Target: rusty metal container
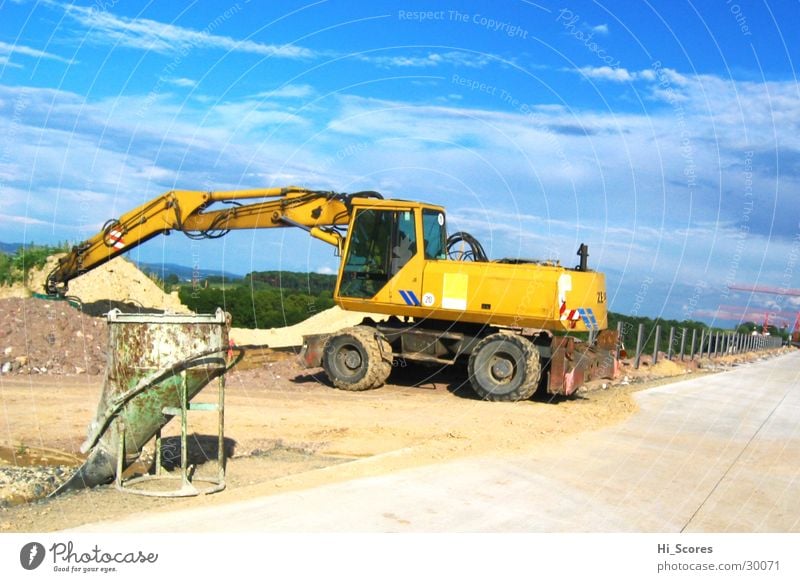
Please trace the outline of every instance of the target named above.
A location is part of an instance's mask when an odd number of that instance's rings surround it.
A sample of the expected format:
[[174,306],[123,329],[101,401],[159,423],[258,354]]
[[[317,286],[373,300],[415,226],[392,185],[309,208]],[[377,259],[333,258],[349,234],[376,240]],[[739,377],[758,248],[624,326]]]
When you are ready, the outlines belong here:
[[70,490],[91,487],[112,481],[116,474],[120,453],[120,435],[124,426],[124,466],[137,459],[144,445],[173,418],[165,409],[179,409],[184,388],[190,400],[210,382],[227,372],[225,353],[228,348],[228,325],[226,313],[219,309],[212,315],[152,314],[127,314],[115,309],[108,313],[109,339],[109,353],[104,386],[96,416],[89,426],[88,437],[81,450],[89,454],[85,463],[54,495]]

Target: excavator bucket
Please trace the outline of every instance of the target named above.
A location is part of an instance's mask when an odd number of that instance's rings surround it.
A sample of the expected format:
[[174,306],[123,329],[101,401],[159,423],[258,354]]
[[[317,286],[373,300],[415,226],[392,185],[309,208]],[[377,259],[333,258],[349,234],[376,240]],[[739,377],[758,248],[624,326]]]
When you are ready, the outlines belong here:
[[173,417],[168,412],[180,408],[183,389],[190,400],[210,382],[227,372],[226,355],[229,323],[227,314],[219,309],[212,315],[188,315],[168,314],[158,315],[126,314],[114,309],[108,313],[109,352],[104,385],[96,416],[88,428],[88,437],[80,450],[89,455],[86,461],[74,475],[51,495],[108,483],[115,478],[119,459],[120,433],[124,430],[124,457],[122,466],[126,467],[138,458],[144,445]]

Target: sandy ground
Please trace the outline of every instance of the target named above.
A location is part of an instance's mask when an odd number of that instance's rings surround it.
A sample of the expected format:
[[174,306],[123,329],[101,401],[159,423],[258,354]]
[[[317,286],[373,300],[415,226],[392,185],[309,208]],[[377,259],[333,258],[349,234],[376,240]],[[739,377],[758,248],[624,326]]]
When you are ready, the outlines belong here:
[[[173,507],[218,503],[393,471],[453,458],[488,453],[502,455],[539,446],[618,422],[636,410],[627,387],[594,391],[570,400],[534,401],[511,404],[480,402],[463,383],[457,370],[439,373],[426,367],[395,369],[389,385],[371,392],[347,393],[328,386],[319,370],[303,371],[292,357],[277,353],[262,358],[260,367],[231,374],[227,383],[225,446],[231,456],[228,466],[228,489],[218,494],[183,500],[162,500],[121,493],[107,486],[54,499],[0,510],[0,528],[5,531],[47,531],[79,525],[91,520],[118,517],[163,504]],[[55,449],[77,456],[101,389],[98,379],[30,376],[2,380],[0,391],[6,449],[36,448]],[[214,458],[215,415],[195,412],[191,419],[192,443],[190,452],[201,465],[204,456]],[[208,387],[199,398],[214,401],[216,388]],[[175,436],[177,427],[173,421],[164,433]]]
[[[223,503],[395,471],[457,458],[488,454],[500,457],[561,443],[584,432],[619,423],[637,410],[630,393],[654,384],[640,381],[587,391],[572,399],[539,399],[516,403],[491,403],[478,400],[464,382],[463,370],[453,369],[442,371],[419,366],[394,369],[389,384],[375,391],[352,393],[331,389],[320,370],[303,370],[292,353],[268,351],[250,355],[243,368],[229,375],[226,391],[226,449],[229,456],[227,489],[218,494],[186,499],[155,499],[116,491],[113,487],[102,487],[43,501],[0,509],[0,531],[52,531],[102,519],[113,519],[164,505],[175,508]],[[0,381],[0,409],[6,457],[24,449],[59,450],[56,461],[63,462],[64,452],[76,459],[102,388],[98,377],[7,376]],[[190,459],[199,465],[198,474],[215,469],[215,441],[216,415],[198,412],[191,416]],[[167,452],[177,457],[177,423],[171,422],[165,430]],[[216,388],[209,385],[197,400],[216,401]],[[665,382],[681,378],[682,374],[654,381]]]
[[[225,420],[226,450],[229,458],[226,490],[217,494],[185,499],[156,499],[116,491],[113,487],[104,487],[26,504],[18,502],[48,493],[47,483],[57,483],[65,466],[81,463],[80,448],[100,397],[102,377],[82,370],[71,375],[29,372],[24,366],[0,375],[0,531],[52,531],[102,519],[112,519],[161,506],[173,508],[223,503],[430,464],[455,458],[489,454],[500,457],[574,438],[579,434],[621,422],[636,410],[631,394],[655,377],[680,378],[689,373],[701,374],[715,367],[740,364],[757,356],[733,356],[686,365],[662,360],[653,367],[646,356],[639,371],[624,364],[618,383],[597,382],[572,399],[544,399],[515,403],[491,403],[478,400],[465,382],[466,370],[409,366],[395,368],[386,386],[374,391],[351,393],[332,389],[321,371],[301,369],[295,348],[252,351],[239,368],[228,376]],[[84,321],[78,329],[60,324],[64,318],[77,322],[79,314],[61,315],[71,308],[63,302],[49,307],[37,299],[28,299],[11,314],[12,299],[0,306],[13,317],[0,330],[0,352],[9,358],[27,357],[32,364],[40,350],[43,357],[62,352],[61,342],[80,347],[87,333]],[[96,288],[84,291],[83,302],[101,311],[120,305],[132,308],[166,309],[170,300],[129,262],[110,262],[104,273],[99,269],[76,281],[84,282],[97,273]],[[252,331],[232,330],[232,337],[240,344],[299,346],[303,334],[333,331],[359,322],[363,315],[333,309],[289,329]],[[191,414],[189,456],[201,474],[215,471],[216,416],[209,413]],[[54,465],[47,482],[39,481],[21,494],[12,481],[27,478],[20,467]],[[165,427],[165,456],[178,457],[176,421]],[[21,322],[30,341],[13,345],[15,325]],[[208,386],[198,400],[216,401],[216,387]],[[98,298],[98,289],[116,290],[113,299]],[[39,326],[48,333],[27,333]],[[91,355],[85,351],[70,355],[79,358]],[[54,308],[59,317],[49,317]]]

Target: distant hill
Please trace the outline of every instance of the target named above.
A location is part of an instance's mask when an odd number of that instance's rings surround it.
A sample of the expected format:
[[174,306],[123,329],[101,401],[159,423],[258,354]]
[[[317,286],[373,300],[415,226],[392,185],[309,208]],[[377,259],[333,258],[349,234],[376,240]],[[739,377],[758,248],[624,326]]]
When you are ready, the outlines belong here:
[[[238,274],[219,270],[207,269],[201,269],[195,274],[192,267],[171,263],[158,263],[140,262],[132,261],[142,271],[155,274],[162,279],[165,278],[171,274],[175,274],[181,281],[191,281],[193,276],[202,279],[213,277],[233,281],[242,280],[245,276]],[[0,242],[0,254],[13,254],[24,245],[21,243],[14,243]]]
[[203,279],[211,277],[220,278],[231,281],[241,280],[245,276],[220,270],[204,269],[200,269],[196,273],[192,267],[170,263],[160,263],[134,262],[140,270],[149,273],[153,273],[163,279],[172,274],[176,275],[181,281],[190,281],[196,277]]
[[0,242],[0,253],[11,254],[15,253],[17,249],[23,245],[20,243],[8,243]]

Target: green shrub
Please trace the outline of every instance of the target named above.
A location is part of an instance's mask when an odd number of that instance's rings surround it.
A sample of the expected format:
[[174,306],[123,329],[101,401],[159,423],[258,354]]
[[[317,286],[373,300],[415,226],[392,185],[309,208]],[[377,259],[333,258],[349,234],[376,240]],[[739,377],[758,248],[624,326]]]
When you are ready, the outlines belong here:
[[64,243],[58,246],[40,245],[32,244],[20,247],[12,254],[0,253],[0,284],[9,285],[20,282],[24,282],[26,276],[29,271],[34,268],[42,268],[46,263],[47,258],[51,255],[62,252],[68,249],[68,245]]

